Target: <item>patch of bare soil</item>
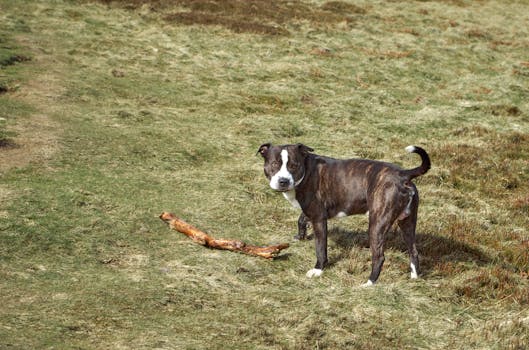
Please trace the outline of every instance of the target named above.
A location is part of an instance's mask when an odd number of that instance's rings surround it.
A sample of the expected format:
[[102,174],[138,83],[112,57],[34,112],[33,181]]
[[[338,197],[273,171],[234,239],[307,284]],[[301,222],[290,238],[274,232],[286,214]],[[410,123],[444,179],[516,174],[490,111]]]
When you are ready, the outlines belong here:
[[131,9],[143,8],[148,7],[151,11],[168,13],[164,17],[167,21],[185,25],[219,25],[238,33],[248,33],[272,35],[288,35],[287,24],[298,21],[308,21],[314,24],[349,22],[353,21],[353,16],[366,13],[365,9],[352,4],[340,1],[329,1],[319,7],[297,0],[288,1],[270,0],[180,0],[173,1],[166,0],[100,0],[100,2],[119,5]]
[[56,150],[58,146],[57,142],[58,126],[47,114],[36,114],[17,123],[12,129],[16,132],[17,136],[10,140],[3,141],[0,145],[0,172],[4,172],[13,168],[18,168],[23,167],[33,162],[41,163],[49,160]]

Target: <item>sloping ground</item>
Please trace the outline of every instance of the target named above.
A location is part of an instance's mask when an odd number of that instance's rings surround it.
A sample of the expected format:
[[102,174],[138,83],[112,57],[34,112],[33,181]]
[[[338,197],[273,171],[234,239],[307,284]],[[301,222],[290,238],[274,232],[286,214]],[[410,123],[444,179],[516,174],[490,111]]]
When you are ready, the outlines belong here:
[[[529,177],[528,26],[529,7],[525,2],[473,1],[309,1],[30,1],[0,0],[0,18],[14,56],[31,60],[8,59],[0,75],[7,88],[0,96],[4,135],[9,142],[0,152],[19,151],[27,144],[45,144],[49,151],[12,157],[10,168],[0,175],[0,348],[212,349],[375,349],[523,349],[529,343],[528,278]],[[305,279],[305,273],[314,263],[313,242],[292,242],[285,254],[273,262],[205,249],[168,230],[156,216],[168,209],[216,237],[228,237],[255,244],[286,242],[294,234],[297,212],[267,186],[255,149],[266,141],[307,143],[319,153],[339,157],[362,156],[414,166],[418,160],[402,151],[407,144],[418,143],[430,152],[434,168],[417,182],[422,197],[418,234],[422,271],[419,281],[409,281],[408,257],[398,232],[388,235],[385,269],[376,288],[361,289],[370,268],[366,217],[356,217],[331,222],[329,249],[331,264],[320,279]]]

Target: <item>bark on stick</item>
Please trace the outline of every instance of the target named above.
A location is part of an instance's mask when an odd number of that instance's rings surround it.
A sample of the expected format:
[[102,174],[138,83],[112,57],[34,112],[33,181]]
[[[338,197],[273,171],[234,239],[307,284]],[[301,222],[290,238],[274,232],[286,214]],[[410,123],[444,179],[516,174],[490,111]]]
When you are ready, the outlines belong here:
[[164,212],[159,217],[173,229],[184,234],[189,237],[195,242],[204,246],[216,249],[227,250],[244,253],[250,255],[257,256],[269,259],[275,258],[280,252],[280,251],[289,247],[288,243],[281,244],[262,247],[258,246],[249,245],[239,240],[219,239],[215,239],[204,232],[182,220],[172,213]]

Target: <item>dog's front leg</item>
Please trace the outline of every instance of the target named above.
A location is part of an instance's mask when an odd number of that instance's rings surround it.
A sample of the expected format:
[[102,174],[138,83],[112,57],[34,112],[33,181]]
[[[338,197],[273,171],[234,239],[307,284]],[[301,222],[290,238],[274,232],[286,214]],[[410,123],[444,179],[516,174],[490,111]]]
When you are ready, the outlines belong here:
[[307,216],[302,212],[301,213],[298,220],[298,233],[294,238],[294,239],[299,240],[305,240],[306,236],[307,228],[309,220]]
[[316,276],[320,276],[322,273],[324,268],[327,263],[327,219],[317,221],[313,219],[312,223],[314,232],[317,261],[314,269],[309,270],[306,275],[310,278]]

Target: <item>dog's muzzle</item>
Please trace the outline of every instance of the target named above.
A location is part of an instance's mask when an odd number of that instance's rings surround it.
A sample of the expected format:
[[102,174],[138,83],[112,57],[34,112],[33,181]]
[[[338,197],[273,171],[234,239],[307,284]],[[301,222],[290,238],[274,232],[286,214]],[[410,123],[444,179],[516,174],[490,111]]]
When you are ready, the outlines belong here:
[[278,184],[279,190],[290,190],[292,185],[291,182],[291,180],[287,178],[279,178],[277,182]]
[[285,192],[290,191],[294,189],[302,182],[305,176],[305,174],[303,174],[303,175],[298,181],[294,181],[293,177],[292,176],[286,177],[275,176],[271,178],[270,184],[271,188],[277,191],[281,192]]

